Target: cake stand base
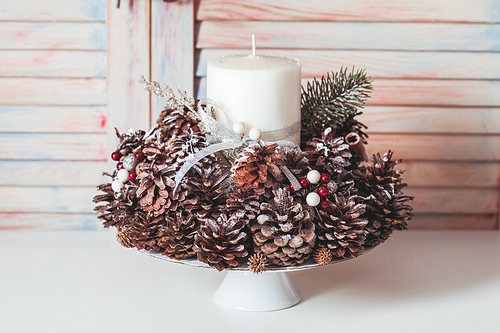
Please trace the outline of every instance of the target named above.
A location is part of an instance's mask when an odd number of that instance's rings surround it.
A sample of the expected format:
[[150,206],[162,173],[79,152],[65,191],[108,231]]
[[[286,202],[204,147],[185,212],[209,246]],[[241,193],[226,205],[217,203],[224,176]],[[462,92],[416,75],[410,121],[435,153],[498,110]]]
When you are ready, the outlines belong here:
[[228,308],[245,311],[273,311],[287,308],[296,305],[301,299],[300,295],[288,277],[285,272],[275,272],[269,271],[258,275],[245,271],[228,271],[224,279],[214,295],[214,301],[218,304]]

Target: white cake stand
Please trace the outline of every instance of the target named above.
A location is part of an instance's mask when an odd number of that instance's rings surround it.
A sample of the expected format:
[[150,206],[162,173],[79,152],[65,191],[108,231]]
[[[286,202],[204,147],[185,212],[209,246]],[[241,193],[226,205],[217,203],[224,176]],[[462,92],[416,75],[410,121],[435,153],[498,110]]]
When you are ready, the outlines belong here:
[[[263,273],[258,275],[250,272],[246,264],[232,269],[227,269],[226,276],[214,294],[214,299],[215,303],[227,308],[244,311],[272,311],[279,310],[291,307],[300,302],[301,296],[289,278],[287,272],[304,270],[322,266],[316,263],[310,258],[300,266],[286,267],[270,267]],[[195,267],[213,269],[209,265],[194,259],[176,260],[163,255],[159,252],[140,250],[143,253],[155,258],[167,261],[174,263],[187,265]],[[349,259],[333,259],[330,264],[345,261]],[[364,250],[360,255],[365,253],[373,248]]]

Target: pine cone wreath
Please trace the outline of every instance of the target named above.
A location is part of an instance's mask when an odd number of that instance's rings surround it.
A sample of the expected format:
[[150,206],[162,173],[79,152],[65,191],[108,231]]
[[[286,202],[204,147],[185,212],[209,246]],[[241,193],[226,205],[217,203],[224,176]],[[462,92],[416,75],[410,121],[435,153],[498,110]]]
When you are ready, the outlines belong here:
[[247,237],[243,222],[233,215],[229,217],[221,213],[217,220],[207,218],[200,228],[198,233],[195,238],[195,244],[194,248],[197,253],[198,260],[204,262],[220,271],[227,268],[235,267],[239,265],[239,259],[249,255],[244,245]]
[[313,250],[316,237],[315,232],[315,227],[311,220],[311,215],[307,207],[295,202],[293,197],[287,189],[278,189],[273,192],[275,196],[270,202],[262,202],[260,208],[261,212],[257,219],[250,225],[250,229],[253,235],[254,247],[254,252],[258,254],[262,253],[267,257],[270,263],[282,266],[294,266],[303,263],[311,254]]
[[194,245],[194,240],[198,230],[199,224],[196,219],[192,215],[182,211],[180,211],[166,217],[166,225],[163,229],[162,238],[157,242],[160,248],[164,249],[163,255],[165,255],[175,259],[183,259],[190,258],[195,256]]
[[319,216],[317,237],[318,241],[318,247],[325,247],[331,250],[333,256],[343,258],[348,258],[357,257],[360,252],[364,250],[364,245],[368,232],[365,228],[369,221],[363,216],[366,206],[364,203],[357,203],[359,197],[352,195],[347,195],[345,198],[340,192],[332,196],[328,202],[330,204],[319,211]]
[[239,186],[244,190],[252,189],[259,195],[264,194],[266,190],[278,185],[283,178],[283,176],[279,166],[284,165],[284,157],[280,152],[277,144],[266,145],[263,141],[259,140],[257,143],[246,148],[235,162],[231,170],[237,186]]
[[350,152],[349,145],[344,142],[344,137],[334,137],[331,128],[327,128],[323,133],[321,138],[314,138],[308,142],[305,150],[312,169],[318,170],[320,172],[330,174],[334,178],[343,174],[348,166],[350,166],[350,159],[352,155]]
[[407,228],[408,222],[413,216],[411,212],[412,207],[406,204],[414,198],[403,195],[402,189],[408,185],[402,182],[401,176],[404,171],[395,169],[395,166],[401,162],[401,160],[393,160],[393,151],[388,151],[382,158],[379,153],[374,154],[371,163],[366,167],[364,175],[364,185],[363,194],[368,197],[367,206],[367,216],[370,222],[367,228],[370,233],[367,241],[367,245],[374,246],[384,242],[391,234],[393,230],[403,230]]

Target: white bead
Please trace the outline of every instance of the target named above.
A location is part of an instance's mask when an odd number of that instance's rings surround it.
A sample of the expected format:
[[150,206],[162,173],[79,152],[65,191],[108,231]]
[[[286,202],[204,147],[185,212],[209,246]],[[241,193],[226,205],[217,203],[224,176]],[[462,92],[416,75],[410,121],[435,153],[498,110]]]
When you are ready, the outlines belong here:
[[317,206],[320,202],[320,197],[317,193],[313,192],[310,192],[306,197],[306,201],[309,206]]
[[255,140],[259,140],[261,138],[262,134],[261,130],[257,128],[251,128],[249,132],[249,135],[250,139]]
[[237,134],[243,134],[245,131],[245,125],[242,121],[238,121],[233,124],[233,131]]
[[112,182],[111,186],[114,192],[120,192],[122,187],[124,186],[124,183],[118,179],[116,179]]
[[321,177],[320,173],[316,170],[310,170],[307,175],[307,179],[308,179],[310,183],[315,184],[319,182],[321,178]]
[[117,174],[117,179],[123,182],[127,181],[129,176],[129,172],[125,169],[120,169]]

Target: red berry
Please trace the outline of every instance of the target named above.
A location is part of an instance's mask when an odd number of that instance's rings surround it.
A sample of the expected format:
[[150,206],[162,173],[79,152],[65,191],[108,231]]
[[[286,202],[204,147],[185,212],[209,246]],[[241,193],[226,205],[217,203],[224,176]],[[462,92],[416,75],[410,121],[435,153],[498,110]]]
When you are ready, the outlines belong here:
[[135,180],[137,176],[136,172],[132,171],[129,173],[129,179],[131,180]]
[[289,187],[290,191],[295,191],[293,186],[290,182]]
[[121,162],[119,162],[116,167],[117,170],[121,170],[123,167],[123,163]]
[[318,194],[323,197],[326,197],[328,194],[328,189],[326,187],[322,186],[318,188]]
[[329,207],[329,203],[328,200],[322,200],[320,203],[320,207],[323,209],[327,209]]
[[139,151],[135,153],[135,158],[139,161],[141,161],[144,157],[144,153],[143,155],[142,151]]
[[307,178],[303,178],[299,180],[300,185],[303,187],[307,187],[309,184],[309,180]]
[[320,182],[324,184],[329,182],[330,180],[330,176],[327,174],[323,174],[322,176],[321,174]]
[[112,153],[111,156],[112,160],[117,161],[121,158],[121,154],[118,152],[116,151]]

